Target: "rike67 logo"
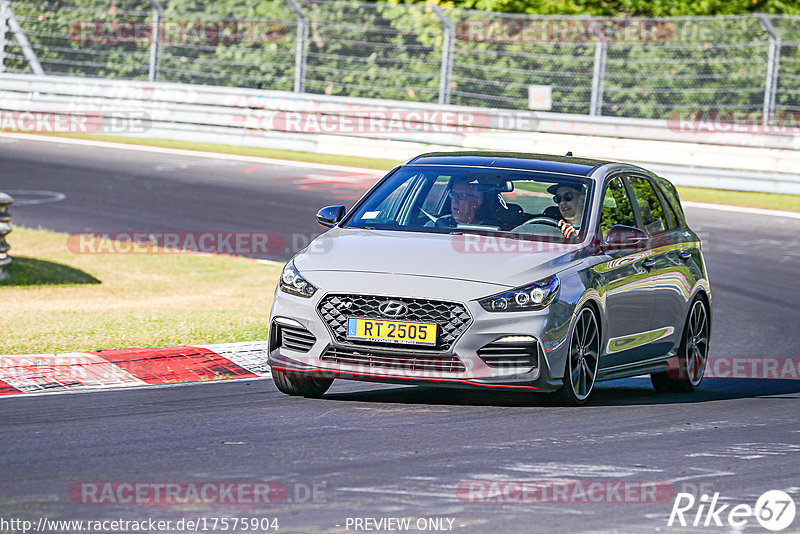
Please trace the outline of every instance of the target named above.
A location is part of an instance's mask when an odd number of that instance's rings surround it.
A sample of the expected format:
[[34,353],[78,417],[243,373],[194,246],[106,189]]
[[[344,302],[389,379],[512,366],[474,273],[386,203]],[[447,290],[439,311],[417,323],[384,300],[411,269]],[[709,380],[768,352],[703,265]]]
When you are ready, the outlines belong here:
[[[793,523],[796,513],[795,502],[786,492],[779,490],[771,490],[762,494],[757,500],[754,506],[742,503],[734,505],[719,503],[719,493],[715,492],[712,497],[703,494],[697,502],[692,493],[677,493],[675,501],[667,525],[672,526],[676,524],[685,527],[690,525],[694,527],[731,527],[736,530],[743,529],[750,519],[755,518],[761,526],[771,531],[780,531],[785,529]],[[697,510],[692,510],[697,504]]]

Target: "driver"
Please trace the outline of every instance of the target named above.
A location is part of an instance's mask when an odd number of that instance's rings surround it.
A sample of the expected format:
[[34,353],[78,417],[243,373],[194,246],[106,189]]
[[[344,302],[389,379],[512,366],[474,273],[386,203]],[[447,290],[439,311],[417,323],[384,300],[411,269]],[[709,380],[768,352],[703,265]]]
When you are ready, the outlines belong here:
[[481,212],[484,197],[476,184],[470,183],[468,176],[454,179],[452,187],[449,193],[451,213],[427,224],[439,227],[456,227],[460,225],[488,225],[497,226],[497,222],[486,218]]
[[570,184],[558,184],[548,187],[547,191],[554,195],[553,200],[558,206],[559,213],[558,222],[558,227],[564,236],[569,238],[578,234],[583,216],[583,212],[585,204],[585,194],[581,186]]
[[483,197],[481,193],[477,191],[475,186],[471,184],[465,179],[460,179],[455,182],[449,194],[451,205],[451,213],[453,218],[457,224],[480,224],[483,222],[478,213],[483,202]]

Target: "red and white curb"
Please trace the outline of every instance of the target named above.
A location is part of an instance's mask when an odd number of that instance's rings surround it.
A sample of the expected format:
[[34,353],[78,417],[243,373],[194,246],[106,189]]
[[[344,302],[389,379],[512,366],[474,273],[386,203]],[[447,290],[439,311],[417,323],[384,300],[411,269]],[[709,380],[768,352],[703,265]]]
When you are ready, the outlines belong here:
[[268,350],[266,342],[244,342],[236,343],[112,350],[50,354],[0,355],[0,395],[30,394],[110,388],[129,387],[227,379],[258,379],[271,377],[267,361]]

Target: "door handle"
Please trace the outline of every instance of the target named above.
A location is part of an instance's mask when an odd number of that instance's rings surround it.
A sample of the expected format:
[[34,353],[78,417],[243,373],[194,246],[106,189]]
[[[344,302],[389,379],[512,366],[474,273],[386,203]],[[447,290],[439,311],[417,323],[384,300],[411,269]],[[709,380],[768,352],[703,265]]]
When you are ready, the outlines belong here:
[[645,268],[648,269],[652,268],[656,263],[657,262],[653,259],[647,259],[643,261],[641,265]]
[[681,251],[678,255],[679,258],[683,260],[687,260],[691,258],[692,256],[691,252],[685,251]]

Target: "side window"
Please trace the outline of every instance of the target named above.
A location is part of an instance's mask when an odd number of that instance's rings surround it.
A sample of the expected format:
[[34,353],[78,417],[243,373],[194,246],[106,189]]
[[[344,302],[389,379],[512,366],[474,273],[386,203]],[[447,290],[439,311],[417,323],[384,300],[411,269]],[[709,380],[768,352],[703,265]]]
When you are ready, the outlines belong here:
[[616,177],[607,183],[603,199],[603,204],[601,210],[600,223],[600,227],[604,239],[607,235],[612,226],[618,225],[635,226],[635,219],[626,189],[620,177]]
[[666,194],[662,189],[658,187],[654,184],[656,190],[660,201],[662,206],[665,219],[667,225],[667,229],[671,229],[676,228],[679,224],[678,219],[672,207],[666,198]]
[[447,186],[451,178],[449,175],[440,175],[432,185],[423,204],[422,209],[429,213],[438,213],[440,207],[445,204],[443,197],[447,190]]
[[371,221],[385,224],[390,222],[399,223],[399,217],[402,204],[405,200],[413,185],[418,182],[418,175],[412,175],[394,189],[369,210],[364,212],[358,221],[363,222]]
[[676,227],[680,225],[681,218],[678,216],[682,214],[680,210],[680,201],[679,203],[677,192],[672,184],[663,180],[657,183],[660,192],[662,200],[665,205],[665,212],[667,215],[668,223],[671,216],[673,222],[670,224],[670,228]]
[[641,219],[642,229],[649,234],[653,234],[665,231],[668,227],[660,200],[650,181],[643,177],[635,176],[627,178],[633,189]]
[[383,200],[377,207],[377,211],[380,211],[384,218],[390,218],[397,210],[401,201],[409,187],[409,181],[402,184]]

